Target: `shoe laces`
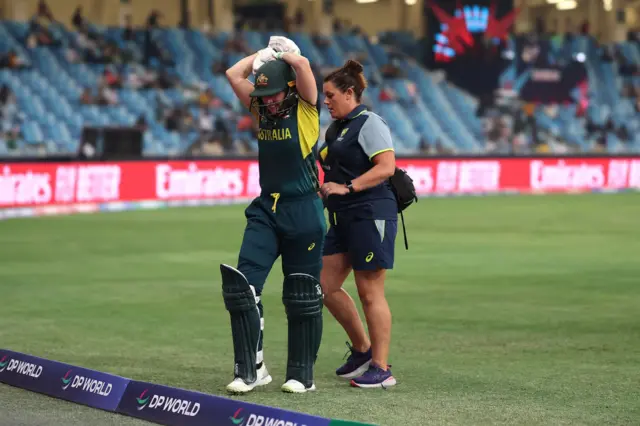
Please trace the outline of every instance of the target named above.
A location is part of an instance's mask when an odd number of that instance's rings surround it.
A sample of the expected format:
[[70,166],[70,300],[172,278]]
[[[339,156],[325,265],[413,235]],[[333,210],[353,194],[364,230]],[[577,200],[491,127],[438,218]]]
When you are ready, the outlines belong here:
[[352,345],[347,341],[345,343],[348,349],[348,350],[343,357],[343,360],[347,359],[353,355],[355,351]]

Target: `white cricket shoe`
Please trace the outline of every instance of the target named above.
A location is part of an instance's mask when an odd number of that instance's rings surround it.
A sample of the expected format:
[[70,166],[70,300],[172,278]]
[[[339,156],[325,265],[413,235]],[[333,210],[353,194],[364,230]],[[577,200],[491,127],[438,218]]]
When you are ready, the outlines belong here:
[[247,393],[251,391],[255,388],[259,386],[263,386],[268,384],[272,381],[272,377],[269,374],[265,364],[263,364],[262,367],[257,370],[257,378],[255,382],[247,384],[242,378],[237,377],[229,384],[226,387],[227,392],[234,394],[242,394]]
[[310,386],[312,387],[305,387],[301,382],[291,379],[282,385],[281,390],[287,393],[304,393],[310,391],[315,391],[316,389],[315,383]]

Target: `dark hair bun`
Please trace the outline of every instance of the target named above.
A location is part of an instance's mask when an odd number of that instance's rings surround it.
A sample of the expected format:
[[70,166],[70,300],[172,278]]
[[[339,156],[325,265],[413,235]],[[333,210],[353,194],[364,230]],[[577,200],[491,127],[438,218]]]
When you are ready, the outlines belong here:
[[356,76],[364,71],[363,65],[354,60],[347,60],[343,67],[344,71],[354,76]]
[[367,85],[367,81],[364,75],[364,68],[358,61],[352,60],[347,60],[343,66],[332,72],[324,78],[324,82],[333,82],[340,92],[344,93],[350,89],[352,89],[358,102],[360,102],[362,94]]

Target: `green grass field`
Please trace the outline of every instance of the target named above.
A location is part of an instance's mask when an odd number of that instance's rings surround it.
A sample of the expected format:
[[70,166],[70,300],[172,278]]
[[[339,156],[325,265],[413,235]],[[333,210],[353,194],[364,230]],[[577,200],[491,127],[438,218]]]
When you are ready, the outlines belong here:
[[[410,251],[405,251],[399,234],[396,269],[388,276],[388,296],[394,316],[391,361],[399,386],[387,391],[353,389],[333,375],[343,358],[346,337],[328,313],[325,318],[325,334],[317,365],[317,394],[285,395],[279,391],[286,364],[286,320],[280,298],[282,277],[278,263],[265,289],[265,357],[275,383],[242,399],[325,416],[389,425],[552,424],[638,424],[640,417],[640,200],[639,194],[425,199],[407,211]],[[174,209],[0,222],[0,347],[11,349],[141,380],[221,395],[232,376],[232,354],[228,315],[222,303],[218,264],[235,263],[245,221],[240,205],[208,208]],[[15,425],[134,425],[146,423],[0,385],[0,423]]]

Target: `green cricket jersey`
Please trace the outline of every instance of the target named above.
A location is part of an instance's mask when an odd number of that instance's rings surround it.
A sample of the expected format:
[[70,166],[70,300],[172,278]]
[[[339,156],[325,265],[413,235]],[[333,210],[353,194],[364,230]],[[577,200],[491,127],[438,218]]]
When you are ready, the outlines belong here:
[[[296,197],[319,191],[318,169],[313,151],[319,137],[320,126],[318,109],[304,100],[300,98],[297,106],[293,108],[289,116],[281,120],[272,128],[263,127],[262,122],[258,134],[260,183],[263,194],[279,198]],[[254,108],[253,113],[257,118],[257,113]]]

